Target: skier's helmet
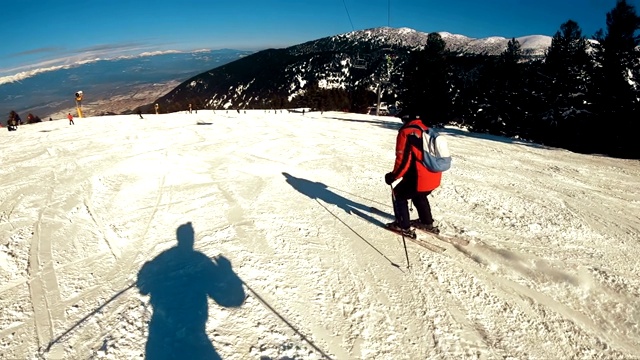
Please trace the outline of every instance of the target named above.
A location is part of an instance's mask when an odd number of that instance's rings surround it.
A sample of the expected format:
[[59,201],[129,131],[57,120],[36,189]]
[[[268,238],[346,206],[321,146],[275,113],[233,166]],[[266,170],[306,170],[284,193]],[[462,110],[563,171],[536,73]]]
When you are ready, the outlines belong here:
[[403,123],[406,123],[413,120],[420,118],[420,114],[418,112],[409,110],[404,110],[403,108],[396,116],[400,118]]

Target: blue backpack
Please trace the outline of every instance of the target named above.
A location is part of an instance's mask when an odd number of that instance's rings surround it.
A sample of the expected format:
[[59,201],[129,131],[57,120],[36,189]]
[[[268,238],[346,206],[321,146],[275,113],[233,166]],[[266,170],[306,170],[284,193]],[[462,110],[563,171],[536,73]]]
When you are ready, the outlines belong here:
[[411,128],[419,129],[422,133],[422,139],[423,163],[427,169],[433,172],[443,172],[450,169],[451,165],[451,157],[446,138],[440,137],[438,132],[431,128],[425,131],[421,128],[416,126]]

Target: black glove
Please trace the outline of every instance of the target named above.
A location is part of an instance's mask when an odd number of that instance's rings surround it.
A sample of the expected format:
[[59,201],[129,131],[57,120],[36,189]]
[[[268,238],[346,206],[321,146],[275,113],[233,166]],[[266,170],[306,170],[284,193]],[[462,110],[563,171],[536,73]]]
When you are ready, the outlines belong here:
[[388,185],[390,185],[396,180],[393,172],[388,172],[390,173],[385,174],[385,183]]

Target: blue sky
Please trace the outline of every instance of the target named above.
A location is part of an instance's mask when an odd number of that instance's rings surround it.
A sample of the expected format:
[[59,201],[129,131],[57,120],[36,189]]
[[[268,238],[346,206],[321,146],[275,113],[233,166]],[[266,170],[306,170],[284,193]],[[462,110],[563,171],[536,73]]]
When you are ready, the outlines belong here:
[[[328,36],[380,26],[407,27],[424,32],[445,31],[477,38],[490,36],[515,37],[530,35],[553,35],[565,21],[571,19],[578,22],[585,36],[590,37],[600,28],[605,28],[606,14],[615,6],[616,0],[261,0],[80,0],[2,0],[3,25],[0,29],[0,76],[9,75],[35,67],[46,67],[90,58],[173,49],[182,50],[230,48],[256,50],[272,47],[285,47]],[[626,0],[638,9],[639,0]]]

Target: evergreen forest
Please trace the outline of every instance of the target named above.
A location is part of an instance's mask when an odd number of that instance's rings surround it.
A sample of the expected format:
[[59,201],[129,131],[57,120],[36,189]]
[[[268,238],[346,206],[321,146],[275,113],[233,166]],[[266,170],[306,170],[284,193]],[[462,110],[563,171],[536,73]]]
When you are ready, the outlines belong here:
[[[636,137],[639,129],[640,113],[640,20],[635,8],[624,0],[619,0],[614,8],[606,14],[606,29],[600,30],[589,39],[583,34],[579,24],[570,19],[561,25],[544,56],[536,58],[523,55],[517,39],[511,39],[506,50],[500,56],[460,54],[447,51],[443,40],[438,33],[430,33],[425,48],[413,52],[403,66],[403,93],[381,99],[390,103],[400,103],[404,111],[419,114],[431,124],[451,123],[468,127],[471,131],[499,135],[533,141],[546,145],[560,147],[579,152],[607,154],[611,156],[640,159],[640,142]],[[308,106],[325,110],[363,111],[377,100],[375,94],[358,87],[343,90],[323,89],[312,85],[303,96],[299,97],[291,104],[277,104],[281,106]]]

